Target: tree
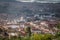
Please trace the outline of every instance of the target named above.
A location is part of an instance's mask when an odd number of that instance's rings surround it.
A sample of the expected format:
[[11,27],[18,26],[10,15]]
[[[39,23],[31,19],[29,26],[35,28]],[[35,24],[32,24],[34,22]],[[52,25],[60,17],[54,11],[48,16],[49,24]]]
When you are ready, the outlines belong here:
[[57,32],[54,37],[55,40],[60,40],[60,32]]
[[52,40],[53,39],[53,35],[51,34],[44,34],[44,38],[42,39],[47,40]]
[[30,35],[31,37],[31,28],[30,27],[26,27],[28,28],[26,29],[29,37]]
[[60,23],[58,23],[57,26],[58,29],[60,29]]

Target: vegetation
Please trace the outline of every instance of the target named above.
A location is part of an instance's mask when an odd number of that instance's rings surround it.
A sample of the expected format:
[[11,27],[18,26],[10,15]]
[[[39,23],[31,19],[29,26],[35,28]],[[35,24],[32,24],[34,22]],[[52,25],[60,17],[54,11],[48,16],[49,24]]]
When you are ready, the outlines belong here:
[[31,28],[29,27],[27,27],[27,30],[26,28],[28,36],[30,37],[31,35]]
[[32,36],[28,37],[29,36],[21,37],[17,37],[19,38],[13,37],[10,38],[12,39],[5,38],[1,38],[0,36],[0,40],[60,40],[60,33],[58,33],[54,36],[50,34],[33,34]]
[[57,26],[58,29],[60,29],[60,23],[58,23]]

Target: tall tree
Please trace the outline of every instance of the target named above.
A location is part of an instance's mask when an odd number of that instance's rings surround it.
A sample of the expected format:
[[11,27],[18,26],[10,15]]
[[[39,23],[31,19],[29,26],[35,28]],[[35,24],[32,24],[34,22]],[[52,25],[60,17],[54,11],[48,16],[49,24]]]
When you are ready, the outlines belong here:
[[31,28],[29,27],[27,27],[27,31],[29,38],[31,35]]

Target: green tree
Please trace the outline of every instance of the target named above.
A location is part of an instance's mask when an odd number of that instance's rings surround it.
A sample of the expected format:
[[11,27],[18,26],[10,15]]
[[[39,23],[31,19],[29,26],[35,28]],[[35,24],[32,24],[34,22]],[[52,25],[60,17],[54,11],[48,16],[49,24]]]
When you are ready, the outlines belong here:
[[27,27],[27,30],[26,28],[28,36],[30,37],[31,35],[31,28],[29,27]]
[[49,34],[44,34],[44,38],[42,39],[47,40],[52,40],[53,39],[53,35]]
[[57,32],[54,37],[55,40],[60,40],[60,32]]
[[60,29],[60,23],[58,23],[57,26],[58,29]]

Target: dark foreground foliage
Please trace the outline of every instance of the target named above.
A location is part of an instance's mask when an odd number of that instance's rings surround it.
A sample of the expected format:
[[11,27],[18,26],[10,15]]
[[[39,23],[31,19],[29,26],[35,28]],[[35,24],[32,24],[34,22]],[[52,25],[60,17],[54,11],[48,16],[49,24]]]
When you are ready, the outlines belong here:
[[60,32],[58,33],[54,34],[56,35],[46,34],[34,34],[29,37],[30,36],[21,37],[16,38],[18,37],[11,37],[10,39],[6,38],[4,38],[0,37],[0,40],[60,40]]

